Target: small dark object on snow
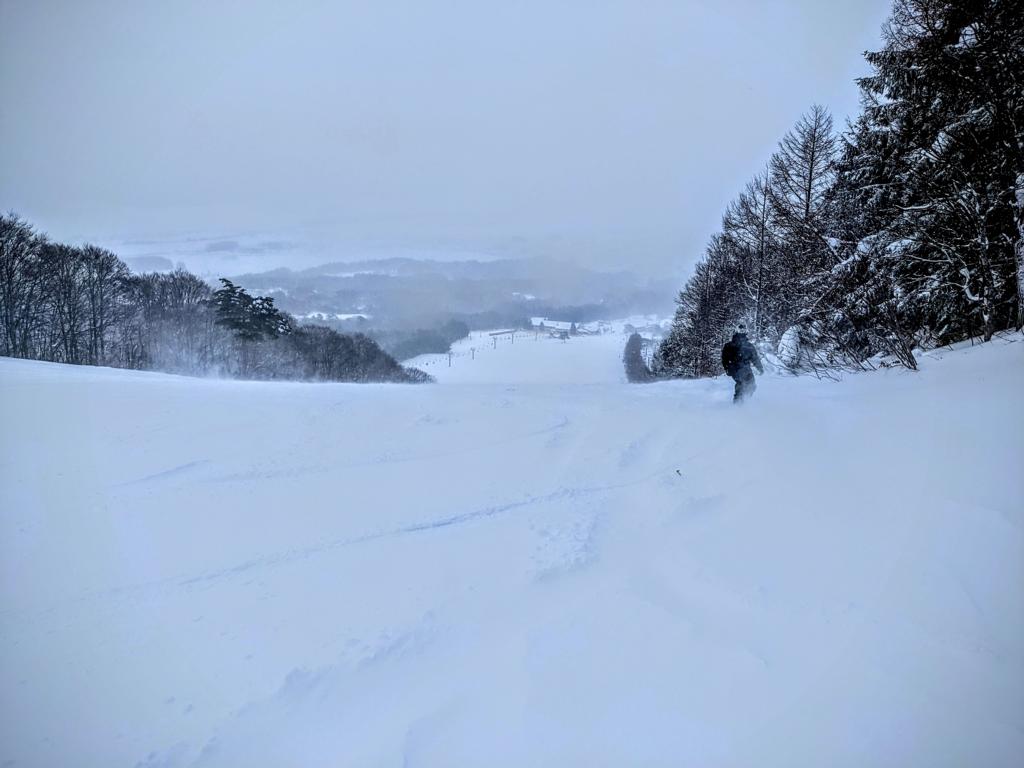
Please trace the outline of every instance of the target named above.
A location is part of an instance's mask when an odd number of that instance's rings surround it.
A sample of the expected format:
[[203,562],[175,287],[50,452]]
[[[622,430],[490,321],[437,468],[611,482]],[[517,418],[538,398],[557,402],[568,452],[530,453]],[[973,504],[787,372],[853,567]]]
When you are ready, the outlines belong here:
[[746,334],[746,326],[741,324],[737,329],[731,340],[725,344],[722,350],[722,364],[727,374],[731,376],[736,382],[734,397],[734,403],[739,403],[751,396],[756,388],[753,372],[751,366],[756,367],[759,373],[763,374],[763,367],[756,350],[748,340]]

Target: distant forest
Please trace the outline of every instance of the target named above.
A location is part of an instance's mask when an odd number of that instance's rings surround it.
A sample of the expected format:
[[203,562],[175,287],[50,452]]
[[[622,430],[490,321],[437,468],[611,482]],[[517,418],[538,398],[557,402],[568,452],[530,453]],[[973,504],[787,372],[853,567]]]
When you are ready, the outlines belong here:
[[700,377],[721,373],[720,349],[735,325],[744,321],[754,342],[794,371],[867,367],[877,356],[915,370],[915,350],[979,336],[988,341],[995,332],[1024,324],[1024,8],[1014,0],[897,0],[883,31],[883,49],[865,54],[873,73],[859,80],[863,111],[839,134],[825,108],[813,106],[782,139],[775,154],[725,211],[721,225],[679,296],[673,326],[654,357],[654,375]]
[[78,247],[53,242],[14,214],[0,215],[0,355],[56,362],[251,379],[357,382],[425,382],[431,378],[420,370],[405,368],[364,334],[345,334],[317,325],[297,325],[292,317],[275,307],[273,298],[254,296],[223,278],[219,290],[182,268],[169,273],[132,274],[115,253],[89,245]]

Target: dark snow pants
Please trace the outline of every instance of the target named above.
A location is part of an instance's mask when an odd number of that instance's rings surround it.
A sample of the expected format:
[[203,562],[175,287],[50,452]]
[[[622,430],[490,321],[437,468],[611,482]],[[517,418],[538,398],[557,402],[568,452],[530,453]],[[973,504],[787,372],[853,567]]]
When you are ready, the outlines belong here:
[[734,403],[739,403],[748,398],[752,395],[756,388],[756,384],[753,372],[749,366],[746,366],[737,371],[733,376],[735,383]]

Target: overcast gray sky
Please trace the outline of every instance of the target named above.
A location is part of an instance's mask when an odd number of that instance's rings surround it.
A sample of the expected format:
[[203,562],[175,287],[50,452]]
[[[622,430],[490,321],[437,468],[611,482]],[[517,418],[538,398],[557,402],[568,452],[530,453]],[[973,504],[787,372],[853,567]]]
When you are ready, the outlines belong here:
[[603,266],[628,261],[656,272],[683,272],[699,254],[728,201],[765,161],[779,137],[814,101],[830,107],[840,123],[857,108],[856,76],[867,72],[860,52],[876,46],[890,0],[567,1],[541,0],[290,2],[0,0],[0,207],[17,210],[56,238],[104,240],[249,234],[336,242],[335,256],[362,243],[409,248],[499,250],[511,241],[519,252],[557,249]]

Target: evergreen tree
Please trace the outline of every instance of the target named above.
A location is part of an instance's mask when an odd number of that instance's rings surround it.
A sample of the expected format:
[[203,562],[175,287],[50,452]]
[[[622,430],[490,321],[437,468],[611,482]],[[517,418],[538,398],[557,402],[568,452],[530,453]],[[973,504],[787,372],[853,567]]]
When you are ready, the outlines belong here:
[[999,329],[1024,323],[1024,12],[1012,0],[897,0],[883,34],[883,49],[865,55],[874,73],[859,81],[864,111],[837,142],[828,113],[815,105],[782,139],[765,176],[756,178],[726,211],[721,233],[715,236],[680,296],[672,330],[659,349],[658,364],[673,375],[710,375],[718,370],[710,354],[726,326],[743,317],[761,342],[786,339],[786,356],[798,369],[865,365],[874,354],[886,353],[905,367],[916,368],[915,348],[980,334],[987,340]]
[[273,297],[253,297],[244,289],[225,278],[220,278],[222,287],[213,293],[212,302],[217,314],[217,323],[231,330],[238,339],[244,342],[255,342],[273,338],[290,333],[292,326],[288,317],[275,308]]
[[884,49],[866,55],[875,72],[860,81],[865,112],[853,129],[842,172],[842,189],[863,209],[851,259],[866,261],[843,277],[865,273],[865,284],[852,283],[867,297],[882,298],[881,307],[912,341],[950,342],[980,332],[986,340],[997,330],[1021,321],[1021,200],[1018,194],[1024,169],[1024,99],[1021,73],[1024,69],[1024,16],[1018,3],[993,1],[898,0],[883,35]]

